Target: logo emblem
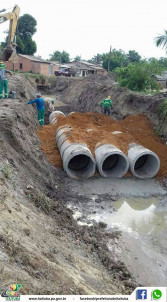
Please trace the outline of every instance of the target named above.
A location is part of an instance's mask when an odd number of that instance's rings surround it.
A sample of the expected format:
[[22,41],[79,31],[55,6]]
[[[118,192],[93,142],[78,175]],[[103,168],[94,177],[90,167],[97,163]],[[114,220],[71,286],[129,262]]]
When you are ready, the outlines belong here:
[[152,294],[152,299],[154,300],[158,300],[162,297],[162,293],[161,290],[157,289],[153,291]]
[[19,284],[15,283],[17,284],[12,284],[8,286],[8,287],[1,295],[1,296],[6,298],[4,299],[7,301],[20,301],[20,291],[19,293],[21,286],[21,284]]
[[136,292],[136,299],[139,300],[143,300],[147,299],[147,290],[145,289],[138,289]]

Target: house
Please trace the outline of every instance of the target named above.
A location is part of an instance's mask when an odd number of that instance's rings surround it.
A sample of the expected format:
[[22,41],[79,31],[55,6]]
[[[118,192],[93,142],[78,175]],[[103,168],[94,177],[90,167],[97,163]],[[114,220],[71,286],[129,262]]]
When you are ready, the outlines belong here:
[[167,71],[164,71],[161,76],[159,75],[153,75],[152,77],[156,79],[158,83],[160,88],[162,89],[166,89],[167,87]]
[[107,71],[104,69],[99,65],[95,65],[95,64],[83,61],[71,61],[73,62],[68,62],[68,66],[72,67],[70,68],[76,70],[76,76],[82,77],[87,76],[93,74],[107,74]]
[[10,62],[5,62],[6,68],[10,70],[17,70],[21,72],[30,72],[37,73],[45,75],[53,75],[55,71],[59,69],[59,65],[57,62],[53,61],[49,61],[45,60],[40,57],[33,56],[27,55],[18,54],[18,62],[14,64]]

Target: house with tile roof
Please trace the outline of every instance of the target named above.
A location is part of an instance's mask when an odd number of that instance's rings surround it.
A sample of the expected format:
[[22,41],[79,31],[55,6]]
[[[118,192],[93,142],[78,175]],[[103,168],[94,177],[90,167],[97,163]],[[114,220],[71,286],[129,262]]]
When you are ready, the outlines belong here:
[[82,77],[87,76],[93,74],[107,74],[107,71],[104,69],[99,65],[95,65],[95,64],[83,61],[71,61],[73,62],[68,62],[68,66],[69,66],[74,69],[76,69],[76,76]]
[[59,66],[60,64],[54,61],[45,60],[38,56],[39,57],[28,55],[18,54],[18,62],[14,64],[10,62],[5,62],[5,65],[7,69],[12,70],[17,70],[20,72],[29,72],[41,74],[46,75],[54,75],[54,72],[59,69]]

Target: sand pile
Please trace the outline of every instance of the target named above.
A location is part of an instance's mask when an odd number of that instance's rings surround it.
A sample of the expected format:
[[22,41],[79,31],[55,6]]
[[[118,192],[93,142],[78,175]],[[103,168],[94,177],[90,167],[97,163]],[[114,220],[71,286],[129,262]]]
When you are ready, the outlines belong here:
[[62,161],[55,140],[57,129],[63,125],[72,127],[69,138],[71,142],[79,142],[87,144],[93,155],[94,155],[94,151],[97,144],[108,143],[114,144],[116,146],[127,155],[128,151],[128,147],[130,143],[136,143],[140,144],[154,152],[159,156],[161,163],[160,171],[158,172],[157,177],[160,178],[167,176],[167,147],[162,139],[157,136],[149,119],[145,116],[141,114],[130,116],[123,120],[119,121],[114,120],[105,115],[97,113],[74,113],[66,117],[59,116],[56,125],[47,125],[41,128],[38,132],[42,145],[42,149],[51,163],[57,167],[62,167]]

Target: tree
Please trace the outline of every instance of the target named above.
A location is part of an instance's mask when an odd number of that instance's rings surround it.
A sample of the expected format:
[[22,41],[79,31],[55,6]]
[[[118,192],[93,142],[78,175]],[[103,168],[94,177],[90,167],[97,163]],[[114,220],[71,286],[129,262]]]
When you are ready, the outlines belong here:
[[104,54],[99,54],[98,52],[98,54],[94,56],[91,60],[88,60],[89,63],[97,64],[98,65],[99,63],[99,66],[102,62],[103,64]]
[[104,54],[103,59],[103,68],[107,70],[108,70],[108,65],[110,59],[110,71],[113,71],[115,68],[127,66],[128,64],[128,58],[124,51],[120,50],[113,49],[111,53],[111,55],[110,56],[110,52],[106,54]]
[[164,67],[165,67],[166,70],[167,66],[167,58],[162,57],[158,60],[159,64],[160,64]]
[[68,53],[65,51],[61,52],[59,51],[55,51],[54,53],[49,55],[50,56],[50,60],[55,61],[62,63],[65,63],[70,62],[70,58],[69,55],[70,57],[69,53]]
[[157,89],[158,91],[158,84],[153,75],[157,74],[161,74],[161,73],[163,69],[156,59],[153,59],[149,62],[147,62],[143,61],[129,64],[127,67],[115,69],[117,80],[120,86],[126,87],[134,91],[145,91],[149,89]]
[[127,55],[128,59],[130,63],[137,62],[139,62],[141,60],[141,56],[134,50],[130,50]]
[[82,59],[80,58],[82,57],[77,55],[74,59],[74,61],[81,61]]
[[55,51],[54,53],[49,55],[50,56],[50,60],[54,61],[61,62],[61,52],[59,51]]
[[4,52],[3,51],[7,45],[8,35],[8,31],[4,31],[5,34],[7,34],[6,38],[5,36],[5,41],[1,42],[0,45],[0,52]]
[[36,31],[36,27],[37,23],[35,19],[35,18],[28,14],[26,14],[19,18],[18,23],[18,31],[16,35],[16,39],[17,47],[16,49],[18,53],[30,55],[32,55],[35,53],[37,49],[36,42],[32,40],[32,36],[34,35]]
[[164,34],[158,36],[154,39],[155,41],[155,43],[157,47],[162,46],[162,49],[163,47],[166,51],[167,54],[167,29],[166,31],[165,29]]

